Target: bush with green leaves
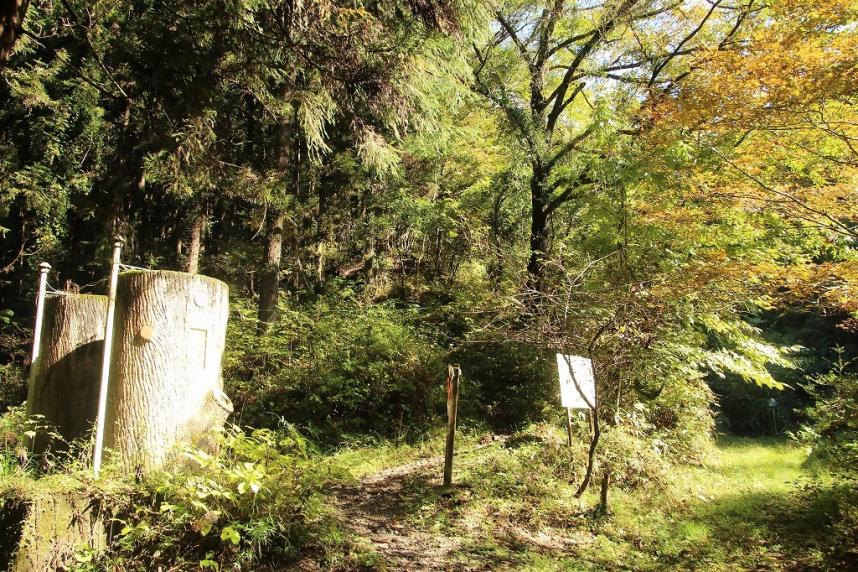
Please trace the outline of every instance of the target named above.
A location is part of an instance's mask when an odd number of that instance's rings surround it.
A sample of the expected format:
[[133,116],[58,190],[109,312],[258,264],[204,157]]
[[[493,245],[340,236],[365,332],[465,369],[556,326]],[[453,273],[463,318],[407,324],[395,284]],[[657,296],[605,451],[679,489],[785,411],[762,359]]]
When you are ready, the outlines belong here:
[[452,358],[462,364],[464,384],[461,409],[467,418],[483,418],[495,431],[507,431],[544,418],[550,407],[557,405],[558,389],[552,354],[535,345],[498,338],[498,339],[463,345]]
[[858,372],[855,361],[846,360],[842,348],[836,348],[837,357],[828,372],[810,376],[804,388],[814,400],[814,405],[804,412],[810,422],[792,435],[811,448],[810,462],[820,461],[830,469],[833,479],[815,479],[808,488],[811,493],[830,504],[831,526],[832,535],[841,540],[830,545],[840,558],[849,558],[858,562],[858,551],[853,540],[858,536]]
[[657,398],[648,404],[647,418],[652,425],[652,436],[658,443],[658,447],[671,462],[690,463],[700,463],[713,447],[714,421],[711,406],[714,400],[712,390],[702,379],[702,375],[696,372],[687,372],[688,379],[682,382],[666,384]]
[[114,531],[119,531],[108,551],[101,556],[85,553],[78,555],[82,568],[140,570],[183,567],[187,569],[255,569],[261,565],[278,566],[294,557],[309,538],[309,530],[321,515],[320,489],[327,476],[313,455],[313,448],[292,426],[283,424],[278,430],[260,429],[245,431],[231,425],[219,438],[220,450],[216,455],[192,448],[181,451],[183,462],[145,477],[138,483],[127,482],[122,486],[111,489],[109,503],[115,515]]
[[62,437],[57,433],[55,428],[41,415],[27,415],[26,404],[12,407],[0,416],[0,478],[15,475],[21,476],[45,472],[56,467],[59,461],[69,457],[69,450],[59,456],[49,449],[38,454],[33,454],[32,440],[38,432],[53,443],[62,442]]
[[804,426],[798,435],[813,446],[815,456],[828,463],[833,469],[847,478],[858,479],[858,372],[855,368],[855,363],[844,359],[841,352],[829,372],[810,377],[804,388],[814,400],[814,405],[805,411],[810,423]]
[[403,426],[422,426],[431,417],[443,386],[444,359],[440,348],[417,324],[416,310],[386,304],[364,305],[344,291],[295,308],[281,306],[280,319],[268,336],[258,337],[254,334],[255,323],[251,318],[231,320],[224,374],[227,392],[234,398],[243,421],[258,425],[269,425],[281,415],[303,427],[331,436],[368,431],[391,434]]

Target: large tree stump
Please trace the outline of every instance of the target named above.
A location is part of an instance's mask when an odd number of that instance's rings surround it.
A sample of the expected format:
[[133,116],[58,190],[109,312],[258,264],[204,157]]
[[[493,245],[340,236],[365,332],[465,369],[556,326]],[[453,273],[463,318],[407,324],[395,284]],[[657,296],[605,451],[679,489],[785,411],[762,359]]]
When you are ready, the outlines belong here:
[[47,424],[53,427],[65,442],[53,442],[46,431],[38,431],[32,442],[33,451],[40,452],[49,447],[64,448],[67,442],[86,436],[92,428],[96,417],[100,371],[102,359],[107,296],[69,294],[46,299],[41,337],[41,355],[35,364],[27,399],[28,415],[43,415]]
[[16,538],[4,538],[10,548],[17,546],[13,554],[6,553],[0,554],[0,565],[5,564],[9,572],[38,572],[75,569],[75,553],[82,550],[103,551],[108,543],[108,529],[106,525],[109,515],[105,515],[99,502],[82,492],[65,492],[49,495],[42,495],[17,501],[13,498],[2,499],[0,517],[16,534],[11,534]]
[[105,447],[119,455],[126,469],[150,469],[163,466],[175,445],[180,442],[192,442],[222,426],[233,406],[222,391],[221,366],[228,314],[228,286],[222,282],[205,276],[165,271],[136,271],[120,273],[117,290],[116,314],[105,430]]

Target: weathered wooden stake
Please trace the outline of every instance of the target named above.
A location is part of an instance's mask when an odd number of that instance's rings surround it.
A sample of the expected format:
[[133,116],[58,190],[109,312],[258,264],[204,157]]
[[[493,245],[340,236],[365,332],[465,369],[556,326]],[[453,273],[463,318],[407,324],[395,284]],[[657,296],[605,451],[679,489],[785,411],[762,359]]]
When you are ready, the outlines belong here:
[[599,510],[600,514],[605,515],[609,514],[610,510],[609,501],[609,489],[611,478],[611,472],[609,468],[606,468],[602,478],[600,494],[600,505]]
[[567,434],[567,444],[570,449],[572,446],[572,417],[571,408],[566,408],[567,417],[566,418],[567,424],[566,422]]
[[454,443],[456,426],[458,402],[460,389],[461,368],[457,365],[448,365],[448,369],[446,381],[448,424],[445,453],[445,461],[443,479],[444,486],[452,486],[452,467],[454,452]]
[[51,267],[46,261],[39,264],[40,272],[39,283],[36,302],[36,310],[33,339],[29,377],[27,404],[29,412],[32,406],[33,397],[31,393],[33,389],[40,361],[41,351],[41,336],[43,325],[44,309],[47,285],[47,281],[48,273]]
[[112,350],[113,334],[113,328],[116,300],[116,292],[120,263],[121,250],[123,242],[121,238],[114,242],[112,264],[109,286],[107,312],[105,323],[104,351],[102,365],[96,426],[96,434],[94,448],[93,466],[94,476],[98,478],[102,462],[105,422],[108,393],[109,376],[111,367],[110,360]]

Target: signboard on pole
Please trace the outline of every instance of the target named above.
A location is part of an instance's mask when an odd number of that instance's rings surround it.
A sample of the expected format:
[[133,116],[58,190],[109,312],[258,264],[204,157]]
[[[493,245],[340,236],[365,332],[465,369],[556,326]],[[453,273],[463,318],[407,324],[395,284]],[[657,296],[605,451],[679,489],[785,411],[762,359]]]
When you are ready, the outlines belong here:
[[580,356],[556,354],[560,382],[561,406],[571,409],[590,409],[595,403],[595,378],[591,360]]

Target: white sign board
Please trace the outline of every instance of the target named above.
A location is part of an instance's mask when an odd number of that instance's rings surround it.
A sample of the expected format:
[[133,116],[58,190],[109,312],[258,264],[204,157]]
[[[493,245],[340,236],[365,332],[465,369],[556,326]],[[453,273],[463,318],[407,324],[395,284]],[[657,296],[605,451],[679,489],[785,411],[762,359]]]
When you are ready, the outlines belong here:
[[590,409],[595,402],[595,379],[591,360],[580,356],[557,354],[557,361],[560,383],[561,403],[563,407],[575,409]]

